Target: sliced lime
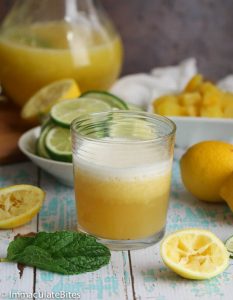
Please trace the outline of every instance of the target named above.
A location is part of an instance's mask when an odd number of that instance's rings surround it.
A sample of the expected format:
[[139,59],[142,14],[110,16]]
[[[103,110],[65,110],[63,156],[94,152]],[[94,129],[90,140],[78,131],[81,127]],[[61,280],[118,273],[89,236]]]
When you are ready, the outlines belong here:
[[136,105],[131,103],[127,103],[128,109],[132,111],[144,111],[142,108]]
[[41,132],[42,132],[48,128],[51,128],[51,125],[54,125],[52,126],[56,125],[53,121],[49,115],[48,117],[46,117],[43,121],[41,125]]
[[80,97],[86,97],[96,99],[103,101],[108,104],[113,108],[119,109],[122,110],[127,110],[128,108],[128,106],[125,101],[114,95],[108,92],[104,91],[98,91],[92,90],[94,91],[88,91],[82,94]]
[[52,128],[47,134],[45,138],[45,146],[48,152],[52,159],[66,162],[70,162],[72,161],[72,157],[71,142],[70,130],[65,128],[60,127],[56,127]]
[[228,238],[225,243],[226,248],[229,253],[231,258],[233,258],[233,236],[232,236]]
[[59,103],[54,106],[53,107],[50,114],[53,120],[59,125],[64,127],[69,128],[72,121],[79,116],[91,113],[98,112],[109,111],[113,108],[110,105],[105,102],[100,100],[83,97],[78,99],[73,100],[69,100],[62,102]]
[[41,128],[41,132],[39,137],[37,141],[36,152],[36,154],[42,157],[47,158],[51,158],[48,151],[47,150],[45,146],[45,139],[47,134],[50,130],[50,129],[54,127],[54,123],[53,125],[50,121],[50,123],[47,123],[46,126],[45,126]]

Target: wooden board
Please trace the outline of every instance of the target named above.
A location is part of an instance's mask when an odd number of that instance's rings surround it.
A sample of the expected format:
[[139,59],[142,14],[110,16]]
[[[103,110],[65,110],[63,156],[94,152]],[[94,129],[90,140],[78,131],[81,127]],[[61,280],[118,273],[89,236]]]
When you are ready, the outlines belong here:
[[26,160],[26,158],[20,151],[17,146],[18,140],[21,135],[28,127],[28,125],[24,123],[20,117],[20,110],[12,104],[8,102],[4,102],[0,101],[0,164],[6,164]]

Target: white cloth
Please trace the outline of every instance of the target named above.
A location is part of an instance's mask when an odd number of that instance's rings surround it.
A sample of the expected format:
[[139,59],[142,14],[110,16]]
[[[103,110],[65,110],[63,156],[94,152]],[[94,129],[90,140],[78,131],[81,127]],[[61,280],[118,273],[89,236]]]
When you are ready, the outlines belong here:
[[177,66],[169,66],[162,68],[155,68],[151,70],[150,74],[142,73],[134,74],[125,76],[116,81],[116,82],[112,87],[110,91],[114,94],[118,96],[128,102],[139,106],[147,110],[151,102],[151,101],[160,96],[169,93],[176,93],[183,89],[192,76],[197,73],[196,61],[194,58],[190,58],[183,61]]
[[[195,58],[189,58],[183,61],[182,61],[176,66],[169,66],[165,67],[155,68],[151,70],[150,74],[144,73],[139,73],[135,74],[127,75],[117,80],[110,90],[114,94],[118,96],[124,100],[130,103],[137,105],[146,110],[150,110],[151,103],[154,99],[159,97],[165,94],[174,93],[178,93],[184,88],[187,83],[198,71]],[[219,81],[218,85],[221,89],[233,92],[233,75],[230,75],[225,78]]]
[[233,75],[229,75],[219,81],[217,85],[222,89],[226,91],[233,92]]

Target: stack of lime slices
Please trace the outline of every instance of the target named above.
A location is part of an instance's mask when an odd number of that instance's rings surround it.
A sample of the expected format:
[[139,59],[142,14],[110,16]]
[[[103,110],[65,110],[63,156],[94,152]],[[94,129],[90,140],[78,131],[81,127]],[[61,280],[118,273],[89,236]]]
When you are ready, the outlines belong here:
[[60,102],[54,105],[50,111],[49,118],[42,126],[41,133],[37,142],[37,154],[42,157],[70,163],[72,159],[71,140],[70,129],[71,122],[76,118],[82,115],[98,112],[102,112],[114,110],[126,110],[130,109],[135,110],[140,110],[140,108],[135,107],[129,108],[127,104],[121,99],[107,92],[97,91],[89,91],[84,93],[78,98]]

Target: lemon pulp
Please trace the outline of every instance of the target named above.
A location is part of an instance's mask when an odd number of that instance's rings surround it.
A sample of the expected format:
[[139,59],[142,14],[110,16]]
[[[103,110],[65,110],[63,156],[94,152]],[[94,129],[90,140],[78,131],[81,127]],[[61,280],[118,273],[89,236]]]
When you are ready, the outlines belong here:
[[187,229],[185,230],[181,230],[167,236],[163,241],[161,245],[161,255],[165,264],[175,272],[184,278],[201,280],[202,279],[209,279],[221,273],[229,265],[229,256],[225,247],[221,240],[218,239],[214,234],[209,231],[200,229]]
[[17,227],[27,223],[27,222],[31,221],[34,216],[38,213],[43,203],[45,197],[45,193],[40,188],[30,185],[17,185],[13,186],[7,187],[0,189],[0,229],[4,229]]

